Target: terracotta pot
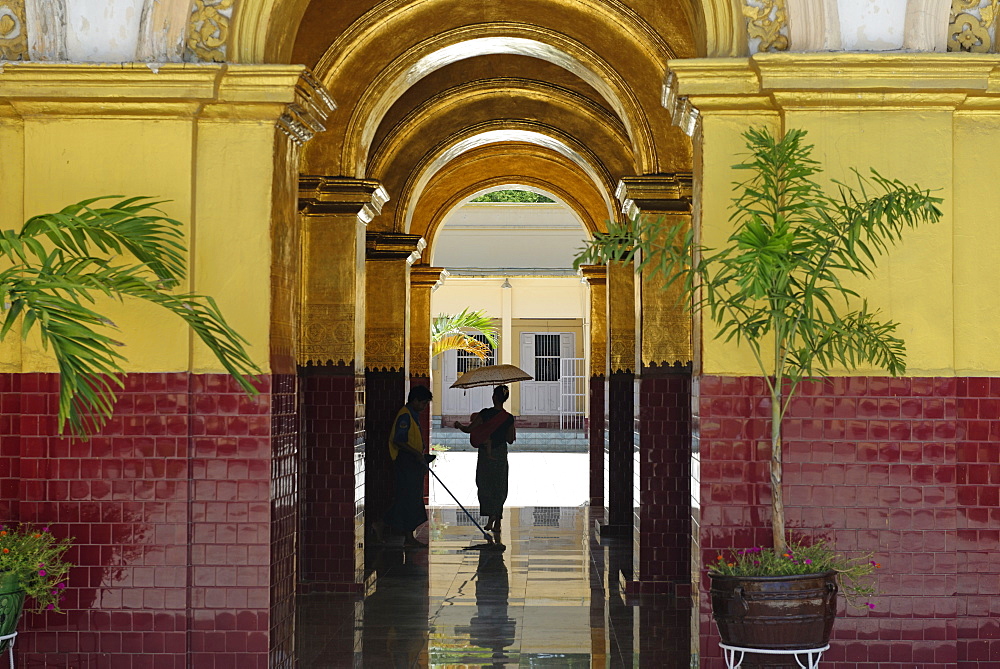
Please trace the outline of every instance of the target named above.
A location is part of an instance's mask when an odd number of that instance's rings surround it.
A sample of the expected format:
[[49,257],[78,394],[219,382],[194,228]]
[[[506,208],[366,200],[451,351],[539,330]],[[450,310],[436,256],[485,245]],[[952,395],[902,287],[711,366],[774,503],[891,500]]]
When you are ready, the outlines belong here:
[[[5,636],[14,633],[22,613],[25,593],[20,587],[19,579],[14,574],[0,574],[0,636]],[[10,644],[9,640],[0,641],[0,653],[5,652]]]
[[[746,648],[790,650],[822,647],[829,642],[837,608],[837,594],[836,571],[822,573],[791,576],[739,577],[710,574],[713,615],[724,644]],[[746,654],[742,667],[799,667],[792,656],[775,656]]]

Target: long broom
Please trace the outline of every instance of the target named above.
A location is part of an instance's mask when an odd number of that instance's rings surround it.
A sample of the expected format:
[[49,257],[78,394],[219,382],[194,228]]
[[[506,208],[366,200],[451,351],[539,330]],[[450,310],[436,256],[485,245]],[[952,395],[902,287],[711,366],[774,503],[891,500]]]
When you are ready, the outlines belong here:
[[479,530],[483,535],[488,544],[479,544],[467,547],[465,550],[494,550],[505,551],[505,546],[496,542],[492,536],[484,530],[480,524],[475,520],[471,513],[467,510],[433,470],[427,465],[425,465],[429,471],[465,513],[469,519]]

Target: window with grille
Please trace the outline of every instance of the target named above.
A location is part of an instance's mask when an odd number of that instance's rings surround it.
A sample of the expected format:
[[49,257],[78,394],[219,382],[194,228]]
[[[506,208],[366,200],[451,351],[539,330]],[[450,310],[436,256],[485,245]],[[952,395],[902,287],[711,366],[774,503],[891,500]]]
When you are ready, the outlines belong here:
[[534,507],[533,512],[533,526],[538,527],[560,527],[561,507]]
[[535,360],[534,381],[558,381],[560,377],[560,334],[535,334]]
[[457,373],[460,375],[471,369],[485,365],[492,365],[496,364],[496,349],[490,345],[485,335],[478,334],[471,336],[491,349],[489,355],[486,359],[481,361],[477,356],[470,352],[462,350],[457,350]]

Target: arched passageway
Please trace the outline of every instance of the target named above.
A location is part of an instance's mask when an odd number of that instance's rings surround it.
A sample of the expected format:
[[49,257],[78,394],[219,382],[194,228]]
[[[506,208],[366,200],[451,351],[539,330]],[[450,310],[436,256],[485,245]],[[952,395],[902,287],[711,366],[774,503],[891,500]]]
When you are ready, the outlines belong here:
[[[387,496],[386,430],[408,387],[435,383],[429,340],[433,290],[447,279],[447,265],[432,261],[450,212],[476,192],[507,184],[551,192],[590,235],[627,216],[667,217],[713,244],[727,237],[732,170],[745,127],[806,128],[834,178],[868,166],[942,192],[943,223],[908,240],[865,294],[908,329],[909,371],[902,379],[846,371],[795,405],[789,437],[788,508],[797,529],[830,536],[840,549],[889,551],[878,613],[841,617],[829,661],[835,668],[894,661],[937,669],[990,667],[996,656],[997,551],[998,319],[994,190],[980,187],[998,151],[996,16],[991,3],[713,0],[560,0],[323,2],[319,0],[112,0],[101,2],[32,1],[5,6],[0,39],[0,135],[7,150],[0,187],[4,224],[103,193],[160,194],[165,212],[183,222],[193,270],[183,288],[213,296],[245,337],[262,372],[259,396],[245,399],[189,333],[127,303],[108,306],[107,319],[121,327],[129,375],[113,420],[89,441],[65,441],[56,429],[57,369],[37,340],[2,342],[0,520],[45,523],[78,541],[66,615],[27,618],[17,646],[26,666],[117,666],[292,667],[297,656],[295,599],[339,593],[378,595],[379,560],[365,561],[366,524]],[[589,510],[602,539],[624,549],[597,571],[630,594],[690,592],[695,609],[688,657],[714,669],[722,663],[708,609],[703,561],[720,548],[758,544],[768,522],[759,378],[744,356],[680,310],[655,282],[613,262],[583,267],[589,423]],[[445,539],[430,561],[461,574],[476,571]],[[616,615],[611,590],[591,589],[607,607],[594,615]],[[624,635],[603,649],[627,664]]]

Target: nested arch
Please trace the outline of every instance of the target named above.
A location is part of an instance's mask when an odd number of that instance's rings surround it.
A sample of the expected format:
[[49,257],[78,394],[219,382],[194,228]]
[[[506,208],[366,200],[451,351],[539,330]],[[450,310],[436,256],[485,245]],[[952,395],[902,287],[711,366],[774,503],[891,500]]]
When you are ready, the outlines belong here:
[[535,123],[520,121],[505,121],[479,124],[451,137],[425,156],[421,162],[410,170],[405,184],[400,190],[396,204],[396,226],[403,230],[411,229],[416,205],[424,196],[426,190],[433,181],[455,161],[465,154],[489,145],[522,145],[530,147],[537,151],[557,155],[588,181],[601,195],[607,210],[613,210],[613,196],[615,181],[596,157],[589,149],[555,130]]
[[[238,0],[231,24],[230,63],[292,63],[301,24],[312,0]],[[679,0],[678,5],[692,34],[683,36],[684,43],[693,38],[695,53],[678,53],[668,44],[667,57],[716,57],[746,55],[746,33],[740,0]],[[605,0],[577,0],[574,6],[615,28],[612,36],[617,39],[641,40],[657,48],[664,40],[621,2]],[[434,0],[388,0],[375,5],[356,26],[359,33],[373,33],[378,23],[412,12]],[[318,61],[299,59],[310,67],[314,67]]]
[[600,94],[624,125],[637,160],[642,165],[655,164],[655,147],[651,129],[641,105],[622,77],[606,62],[590,49],[553,31],[522,24],[470,26],[440,34],[413,47],[378,74],[361,96],[347,125],[340,165],[353,169],[356,176],[366,176],[369,150],[382,118],[402,93],[424,76],[459,60],[487,55],[514,54],[535,57],[561,67],[578,76]]
[[[620,213],[609,202],[606,186],[596,183],[576,165],[557,152],[527,144],[491,144],[464,153],[436,173],[424,189],[421,197],[412,204],[408,233],[421,235],[432,245],[441,224],[448,212],[471,195],[482,190],[505,184],[516,183],[539,188],[556,196],[574,211],[591,234],[607,230],[607,220],[612,219],[618,220]],[[430,257],[431,249],[424,257]]]
[[576,193],[569,192],[559,184],[538,178],[512,174],[492,176],[479,182],[469,184],[442,202],[433,202],[434,212],[426,227],[428,245],[423,257],[430,263],[436,264],[435,259],[436,244],[445,221],[452,212],[466,202],[469,198],[499,187],[523,187],[540,192],[555,199],[572,210],[591,236],[599,229],[597,222]]

